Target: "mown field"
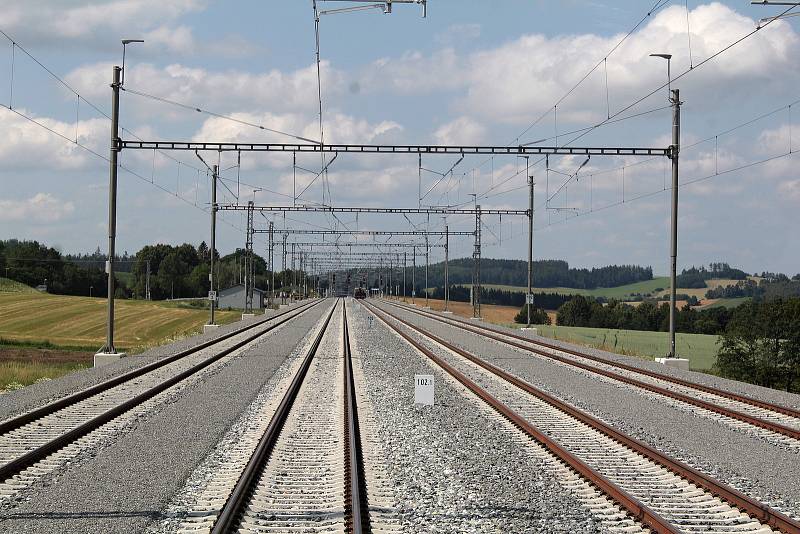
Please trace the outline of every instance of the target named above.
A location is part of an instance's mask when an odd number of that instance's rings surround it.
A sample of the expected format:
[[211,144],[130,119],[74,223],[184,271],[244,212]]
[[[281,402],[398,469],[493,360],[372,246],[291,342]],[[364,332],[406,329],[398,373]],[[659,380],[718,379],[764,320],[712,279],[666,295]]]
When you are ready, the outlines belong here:
[[718,299],[711,301],[711,303],[707,305],[698,307],[698,309],[704,309],[722,307],[729,308],[734,308],[750,300],[750,297],[742,297],[738,298],[732,298]]
[[[78,297],[24,292],[0,293],[0,338],[16,342],[47,342],[60,348],[79,347],[101,347],[105,341],[106,318],[106,300],[100,298]],[[172,339],[200,331],[208,318],[208,312],[202,309],[182,308],[172,305],[155,302],[127,300],[117,300],[115,308],[115,343],[118,349],[136,352]],[[225,324],[241,318],[240,312],[219,311],[217,315],[218,322]]]
[[[519,309],[513,307],[481,304],[482,317],[487,321],[499,324],[508,324],[513,323],[515,315],[518,313]],[[471,304],[466,302],[458,302],[450,301],[447,308],[455,314],[462,317],[471,318],[473,315],[473,309]],[[429,299],[429,305],[433,310],[440,311],[444,310],[444,300]],[[415,298],[416,304],[421,307],[425,305],[425,298]],[[405,302],[411,303],[410,296]]]
[[[105,299],[44,294],[5,279],[0,279],[0,391],[23,386],[41,379],[53,378],[92,364],[92,354],[105,343],[107,307]],[[133,353],[199,332],[208,319],[208,311],[176,303],[164,303],[143,301],[117,300],[115,308],[115,345],[118,350]],[[218,311],[216,318],[218,323],[225,324],[240,319],[240,312]]]

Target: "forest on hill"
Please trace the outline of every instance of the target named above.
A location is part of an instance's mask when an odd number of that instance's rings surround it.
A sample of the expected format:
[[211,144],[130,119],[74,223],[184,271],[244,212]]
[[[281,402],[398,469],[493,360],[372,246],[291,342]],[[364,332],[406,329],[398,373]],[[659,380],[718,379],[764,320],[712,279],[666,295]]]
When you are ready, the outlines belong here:
[[[630,265],[614,265],[595,268],[571,268],[568,262],[563,260],[537,260],[533,262],[534,284],[537,288],[566,287],[581,289],[594,289],[600,287],[615,287],[653,279],[653,268]],[[481,280],[483,284],[518,286],[527,286],[527,262],[522,260],[481,258]],[[473,265],[473,258],[450,259],[448,266],[448,280],[451,285],[470,283],[472,279]],[[444,286],[444,262],[429,265],[428,280],[428,287]],[[424,279],[424,266],[417,265],[417,280]]]

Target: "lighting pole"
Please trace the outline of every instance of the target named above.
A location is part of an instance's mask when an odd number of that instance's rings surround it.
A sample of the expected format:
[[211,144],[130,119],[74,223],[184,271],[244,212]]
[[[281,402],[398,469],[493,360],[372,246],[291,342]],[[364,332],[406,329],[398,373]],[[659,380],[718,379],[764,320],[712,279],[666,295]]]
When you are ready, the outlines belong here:
[[678,220],[678,192],[680,137],[680,100],[679,89],[671,90],[671,102],[673,106],[673,113],[672,142],[670,159],[672,160],[672,198],[671,221],[671,265],[670,280],[671,284],[670,291],[670,349],[669,358],[677,358],[676,345],[676,318],[676,280],[677,258]]
[[218,173],[218,167],[215,163],[212,167],[211,209],[211,236],[210,259],[210,271],[209,275],[210,289],[210,325],[215,325],[216,294],[214,290],[214,272],[215,264],[214,260],[215,252],[216,228],[217,198],[216,200]]
[[144,42],[138,39],[123,39],[122,43],[123,47],[123,67],[114,66],[111,86],[112,94],[111,141],[109,163],[109,201],[108,224],[108,258],[106,264],[106,271],[108,278],[107,335],[106,346],[98,352],[105,354],[114,355],[118,353],[114,346],[114,298],[115,284],[114,271],[116,224],[116,214],[118,155],[121,149],[121,141],[119,137],[119,101],[120,89],[123,83],[123,72],[126,46],[131,43]]
[[671,90],[671,74],[670,69],[672,54],[651,54],[651,57],[659,57],[667,60],[668,68],[668,78],[669,100],[673,108],[672,141],[669,157],[672,162],[671,221],[670,258],[670,298],[669,321],[669,349],[668,358],[677,358],[676,343],[676,288],[678,221],[678,203],[680,135],[680,109],[681,103],[678,89]]
[[107,338],[105,346],[100,352],[106,354],[117,354],[114,344],[114,293],[115,289],[114,266],[116,227],[117,172],[118,168],[118,154],[120,150],[119,127],[119,98],[121,83],[121,67],[113,66],[112,101],[111,141],[109,163],[109,201],[108,224],[108,258],[106,263],[107,285]]

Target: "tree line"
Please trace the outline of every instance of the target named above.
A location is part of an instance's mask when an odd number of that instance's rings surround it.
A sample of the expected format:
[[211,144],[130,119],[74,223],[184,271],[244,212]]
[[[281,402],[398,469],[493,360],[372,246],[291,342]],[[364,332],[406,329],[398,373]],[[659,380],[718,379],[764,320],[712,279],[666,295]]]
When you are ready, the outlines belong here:
[[[632,265],[614,265],[591,269],[581,268],[570,268],[568,262],[561,260],[538,260],[533,262],[533,274],[535,286],[540,288],[555,287],[566,287],[582,289],[594,289],[600,287],[616,287],[642,281],[651,280],[653,276],[652,268]],[[520,260],[481,258],[481,279],[483,284],[519,286],[527,286],[527,262]],[[473,270],[473,260],[469,258],[449,260],[448,267],[448,283],[455,285],[471,283]],[[428,287],[444,286],[444,262],[429,265],[428,274]],[[425,274],[425,267],[417,265],[416,270],[416,280],[424,284]],[[407,268],[407,279],[410,280],[412,267]]]
[[[209,292],[210,250],[202,241],[197,247],[187,243],[176,246],[163,244],[145,246],[132,256],[126,252],[116,258],[116,298],[146,298],[148,263],[150,275],[150,294],[152,299],[205,297]],[[46,283],[48,292],[58,294],[103,297],[107,296],[107,277],[105,273],[105,256],[99,250],[89,254],[64,254],[37,241],[12,240],[0,241],[0,275],[34,287]],[[243,282],[245,250],[238,249],[232,253],[221,257],[215,251],[215,286],[225,288]],[[272,282],[266,260],[254,253],[253,264],[255,286],[266,290]],[[279,289],[301,278],[300,271],[287,270],[275,276],[276,285]]]
[[[665,303],[660,305],[649,301],[643,302],[637,306],[632,306],[617,300],[610,300],[605,306],[594,298],[577,295],[557,309],[557,325],[569,326],[652,331],[669,331],[669,304]],[[721,334],[725,330],[733,311],[723,307],[696,310],[687,305],[676,311],[676,331],[684,333],[711,334]]]
[[[80,257],[69,260],[57,250],[35,241],[23,241],[12,239],[0,242],[0,275],[30,286],[46,285],[49,292],[68,295],[92,295],[100,297],[107,297],[107,278],[105,272],[105,258],[99,266],[94,266],[91,261],[84,262]],[[124,298],[130,294],[124,281],[117,279],[117,296]],[[123,257],[118,257],[122,263]]]
[[704,265],[699,268],[693,266],[688,269],[683,269],[680,275],[677,276],[676,282],[678,287],[685,288],[706,288],[706,280],[715,279],[723,279],[746,280],[748,275],[743,271],[739,269],[733,268],[728,264],[723,262],[710,263],[707,270]]
[[[485,304],[519,307],[525,304],[525,293],[482,287],[481,292],[481,302]],[[563,304],[571,299],[572,295],[553,293],[535,293],[535,299],[536,307],[553,310],[557,309]],[[450,285],[449,299],[456,302],[470,302],[471,288],[458,285]],[[444,300],[444,287],[435,287],[429,293],[430,298]],[[424,295],[421,287],[417,291],[417,296]],[[406,297],[411,295],[408,288]]]
[[765,278],[757,282],[751,279],[739,281],[736,284],[709,289],[706,293],[706,298],[711,299],[751,297],[756,300],[771,300],[782,298],[800,297],[800,275],[796,275],[792,280],[784,275],[769,279]]

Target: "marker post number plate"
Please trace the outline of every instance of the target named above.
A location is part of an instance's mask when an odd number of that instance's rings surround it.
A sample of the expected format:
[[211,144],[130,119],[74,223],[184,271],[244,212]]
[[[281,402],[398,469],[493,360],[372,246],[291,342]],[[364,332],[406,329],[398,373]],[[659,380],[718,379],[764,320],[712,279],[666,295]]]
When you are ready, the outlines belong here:
[[415,404],[434,405],[434,375],[414,375],[415,389],[414,400]]

